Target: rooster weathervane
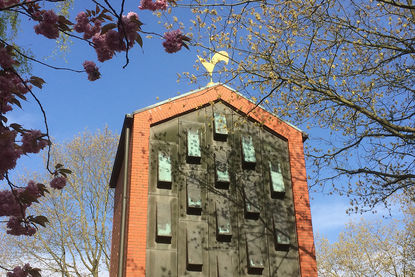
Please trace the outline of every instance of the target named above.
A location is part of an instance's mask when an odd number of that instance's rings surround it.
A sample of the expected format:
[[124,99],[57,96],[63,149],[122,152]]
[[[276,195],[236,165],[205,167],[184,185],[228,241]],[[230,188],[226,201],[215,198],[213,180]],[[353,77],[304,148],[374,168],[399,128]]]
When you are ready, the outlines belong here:
[[210,85],[214,83],[212,78],[213,70],[216,64],[220,61],[222,61],[226,63],[224,64],[228,64],[229,58],[228,53],[225,51],[220,51],[216,53],[215,53],[212,58],[208,61],[205,59],[197,55],[197,56],[201,63],[205,68],[207,72],[210,77],[210,82],[207,84]]

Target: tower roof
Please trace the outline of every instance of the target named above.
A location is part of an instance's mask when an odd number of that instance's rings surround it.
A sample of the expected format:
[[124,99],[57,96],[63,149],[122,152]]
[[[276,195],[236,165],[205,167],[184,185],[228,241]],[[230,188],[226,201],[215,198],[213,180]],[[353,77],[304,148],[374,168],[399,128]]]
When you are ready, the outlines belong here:
[[152,126],[157,124],[174,118],[181,115],[220,101],[230,107],[237,112],[246,116],[250,119],[255,121],[261,124],[268,129],[277,133],[283,136],[287,133],[296,132],[301,133],[303,141],[307,139],[307,134],[294,125],[282,119],[275,114],[269,111],[225,84],[217,83],[193,90],[181,95],[165,100],[135,111],[130,114],[126,114],[115,159],[110,181],[110,187],[115,187],[121,167],[124,155],[124,145],[125,129],[131,127],[136,116],[146,113],[148,125]]

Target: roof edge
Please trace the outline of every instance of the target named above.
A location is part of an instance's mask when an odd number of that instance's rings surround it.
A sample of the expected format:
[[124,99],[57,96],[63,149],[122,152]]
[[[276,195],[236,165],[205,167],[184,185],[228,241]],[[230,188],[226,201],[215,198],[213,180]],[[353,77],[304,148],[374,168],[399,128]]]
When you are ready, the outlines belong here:
[[132,127],[133,119],[133,115],[131,114],[126,114],[124,120],[122,129],[120,137],[114,162],[112,169],[109,185],[110,188],[114,188],[116,187],[120,171],[122,167],[123,160],[125,153],[125,130],[126,128],[130,128]]
[[[174,101],[192,94],[211,88],[218,86],[222,86],[235,93],[252,103],[252,104],[257,105],[254,101],[248,98],[236,90],[227,85],[223,83],[214,83],[204,87],[196,89],[172,98],[167,99],[149,106],[137,110],[132,113],[132,115],[160,106],[169,102]],[[261,105],[257,106],[269,113],[275,117],[303,134],[303,141],[304,141],[308,138],[308,134],[298,127],[287,121],[283,119],[273,112],[266,109]]]

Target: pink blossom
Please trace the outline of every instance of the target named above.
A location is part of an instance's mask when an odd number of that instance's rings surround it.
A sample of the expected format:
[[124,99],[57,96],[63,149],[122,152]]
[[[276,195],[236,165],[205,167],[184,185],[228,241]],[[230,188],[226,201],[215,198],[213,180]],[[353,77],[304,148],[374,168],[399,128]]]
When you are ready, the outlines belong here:
[[6,8],[19,3],[20,0],[0,0],[0,8]]
[[52,188],[60,190],[61,189],[66,185],[66,178],[61,176],[58,176],[51,180],[50,185]]
[[84,12],[83,11],[79,13],[78,14],[75,19],[77,22],[74,26],[74,30],[78,32],[79,33],[85,32],[86,26],[89,22],[88,15]]
[[13,99],[15,98],[13,94],[19,94],[24,95],[28,90],[19,78],[14,74],[10,72],[4,72],[4,70],[0,76],[0,113],[5,113],[11,110],[12,108],[10,104]]
[[4,127],[0,129],[0,180],[3,179],[4,174],[9,170],[15,168],[17,159],[22,155],[21,151],[15,143],[15,139],[17,134],[17,132]]
[[38,130],[32,130],[27,132],[23,133],[22,138],[22,149],[23,153],[38,153],[38,152],[49,144],[48,140],[46,140],[42,138],[43,134]]
[[140,4],[139,9],[145,9],[153,11],[158,10],[166,10],[167,8],[167,0],[157,0],[154,2],[151,0],[141,0]]
[[40,184],[36,183],[32,180],[30,180],[25,188],[20,188],[13,191],[7,190],[0,191],[0,216],[15,216],[20,217],[24,216],[26,210],[35,200],[43,195],[43,192],[40,187]]
[[29,264],[24,264],[26,265],[22,268],[19,266],[15,267],[13,270],[13,272],[9,272],[7,273],[7,277],[27,277],[29,275],[29,271],[33,269],[32,268]]
[[165,42],[164,40],[163,45],[164,47],[166,52],[170,53],[174,53],[178,51],[182,48],[183,44],[183,39],[184,37],[180,29],[175,30],[171,31],[165,33],[164,36]]
[[11,235],[19,236],[21,235],[32,236],[36,233],[36,229],[28,223],[24,222],[24,220],[20,217],[12,216],[7,223],[7,233]]
[[94,44],[94,48],[97,54],[98,60],[101,62],[103,62],[112,58],[114,54],[114,51],[110,49],[109,48],[106,43],[106,35],[99,35],[97,34],[92,37],[92,40]]
[[[38,198],[42,196],[43,194],[39,186],[42,184],[36,183],[32,180],[31,179],[28,183],[28,184],[24,190],[24,192],[34,197],[34,198]],[[32,203],[28,203],[29,207],[31,204]]]
[[[130,48],[134,45],[135,41],[138,36],[138,33],[137,33],[140,29],[140,23],[138,19],[138,15],[137,14],[133,12],[129,12],[127,15],[122,17],[122,23],[124,28],[125,34],[128,40],[128,48]],[[120,33],[123,33],[123,31],[120,27]]]
[[91,20],[94,24],[94,26],[91,25],[87,15],[85,12],[81,12],[77,15],[76,20],[77,22],[74,27],[75,31],[76,31],[80,33],[84,32],[84,39],[88,39],[92,38],[95,34],[99,33],[101,29],[101,21],[97,19]]
[[107,46],[110,50],[120,52],[126,50],[125,44],[123,40],[123,38],[120,34],[120,33],[114,30],[110,30],[106,33],[105,34],[105,42]]
[[36,16],[34,19],[40,22],[39,24],[34,26],[34,27],[36,34],[41,34],[50,39],[55,39],[59,37],[58,20],[58,16],[53,12],[55,11],[51,10],[46,11],[44,10],[40,12],[40,16]]
[[9,53],[6,48],[0,46],[0,66],[4,69],[8,69],[12,67],[12,66],[15,62],[12,57]]
[[83,64],[83,66],[88,75],[88,80],[93,81],[94,81],[100,78],[100,73],[98,70],[98,68],[94,62],[90,61],[85,61]]
[[[12,191],[8,190],[2,190],[4,191],[0,191],[0,216],[22,216],[22,208],[24,212],[25,207],[20,205]],[[17,191],[14,192],[17,194]]]

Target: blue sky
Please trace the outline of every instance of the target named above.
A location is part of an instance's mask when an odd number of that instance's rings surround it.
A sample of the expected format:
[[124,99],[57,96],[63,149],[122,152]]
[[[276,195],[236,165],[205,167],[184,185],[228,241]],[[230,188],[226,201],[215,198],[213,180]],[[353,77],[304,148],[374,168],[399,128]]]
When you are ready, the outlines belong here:
[[[125,58],[122,54],[102,64],[97,62],[103,78],[94,82],[88,81],[86,73],[76,73],[51,69],[41,65],[33,64],[33,74],[46,80],[46,84],[42,90],[33,90],[39,98],[47,114],[51,136],[58,142],[69,140],[74,136],[85,129],[94,130],[107,126],[116,133],[120,133],[123,120],[125,114],[205,85],[209,81],[205,78],[200,79],[198,84],[189,84],[185,81],[177,82],[177,73],[188,71],[195,74],[201,74],[193,68],[197,59],[195,48],[185,49],[175,54],[169,54],[164,51],[160,39],[154,38],[150,40],[144,39],[144,48],[134,47],[130,52],[130,64],[124,69]],[[35,34],[33,30],[34,22],[22,22],[22,30],[19,34],[17,42],[20,46],[30,49],[35,54],[36,58],[55,66],[82,69],[83,60],[97,61],[95,51],[84,42],[80,41],[73,41],[65,62],[59,55],[51,57],[51,53],[55,48],[55,42]],[[332,241],[336,240],[337,235],[350,220],[358,220],[360,215],[347,216],[345,211],[349,206],[347,199],[327,196],[317,193],[313,193],[311,206],[315,233],[327,237]],[[27,128],[40,128],[44,130],[43,121],[40,111],[34,100],[29,98],[28,102],[23,104],[23,110],[18,110],[10,114],[9,119],[22,124]],[[145,23],[144,30],[162,32],[161,27],[155,22],[159,20],[147,11],[139,11],[139,17]],[[32,157],[24,158],[17,171],[28,168],[37,170],[41,168],[41,161]],[[188,16],[185,10],[181,10],[178,16],[186,25]],[[375,219],[388,213],[382,210],[376,215],[366,214],[365,217]],[[322,130],[312,131],[309,136],[317,135],[321,136]],[[75,6],[71,20],[80,8]],[[137,4],[126,9],[137,11]]]

